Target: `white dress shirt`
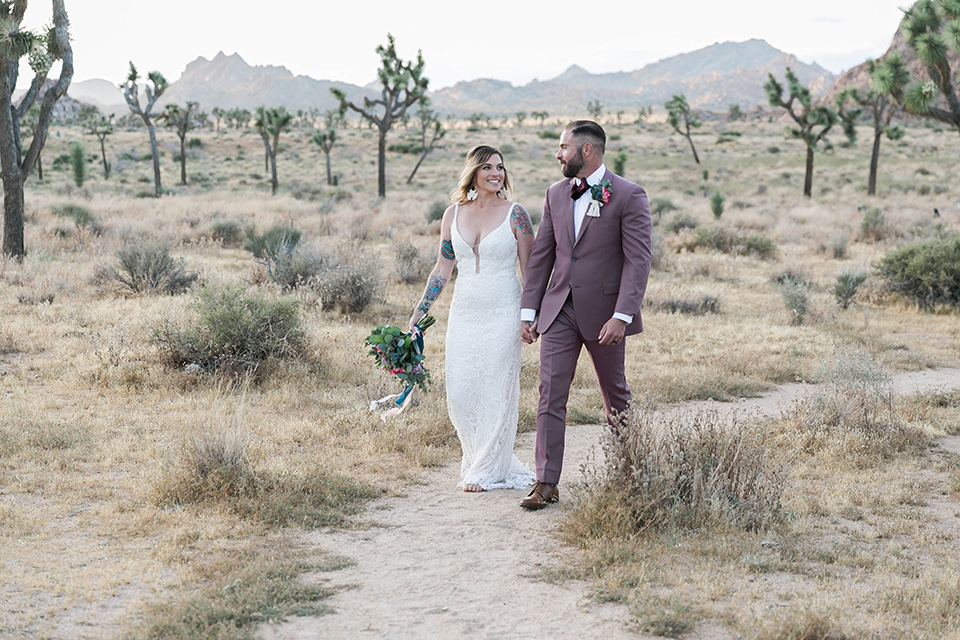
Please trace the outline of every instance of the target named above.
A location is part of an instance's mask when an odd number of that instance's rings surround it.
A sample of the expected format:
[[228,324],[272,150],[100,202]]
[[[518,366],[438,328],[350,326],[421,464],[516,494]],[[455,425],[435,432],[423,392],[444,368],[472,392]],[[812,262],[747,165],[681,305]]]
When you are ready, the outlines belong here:
[[[583,220],[592,198],[589,188],[574,202],[574,223],[575,233],[574,238],[578,237]],[[606,166],[602,163],[598,169],[586,178],[587,185],[595,185],[600,182],[606,171]],[[521,309],[521,321],[527,321],[532,322],[536,319],[537,313],[535,309],[524,309]],[[614,313],[612,317],[620,320],[628,324],[632,323],[633,316],[620,313]],[[581,184],[578,178],[576,184]]]

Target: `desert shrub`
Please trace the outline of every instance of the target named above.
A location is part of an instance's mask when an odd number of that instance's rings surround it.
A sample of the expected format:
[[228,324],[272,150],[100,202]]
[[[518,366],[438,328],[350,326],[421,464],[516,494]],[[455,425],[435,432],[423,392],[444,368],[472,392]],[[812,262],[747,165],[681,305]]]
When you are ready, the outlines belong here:
[[384,288],[384,282],[379,264],[374,259],[366,258],[334,266],[326,269],[318,275],[314,282],[321,299],[321,305],[324,310],[338,309],[344,313],[357,313],[362,311],[380,295]]
[[613,172],[618,175],[623,176],[625,172],[625,167],[628,157],[625,150],[621,149],[613,158]]
[[290,188],[290,192],[291,196],[298,200],[302,200],[310,202],[314,202],[323,198],[325,194],[325,188],[318,183],[297,183]]
[[668,199],[664,198],[654,198],[650,200],[650,210],[651,214],[657,216],[658,221],[662,218],[663,214],[677,210],[676,205]]
[[710,204],[713,215],[716,220],[720,219],[724,211],[725,198],[717,189],[710,198]]
[[414,245],[407,243],[398,243],[394,249],[396,275],[399,281],[408,284],[425,282],[434,262],[429,256],[422,256],[419,250]]
[[186,143],[186,147],[190,149],[197,149],[203,147],[203,143],[201,139],[197,138],[190,138]]
[[907,227],[906,234],[908,237],[916,239],[931,239],[929,238],[943,239],[949,235],[948,227],[941,221],[933,221],[924,219],[924,220],[913,222]]
[[561,136],[561,134],[552,130],[542,130],[538,132],[538,136],[542,139],[549,140],[558,140]]
[[720,302],[718,297],[706,294],[693,297],[670,297],[658,300],[652,300],[648,302],[648,306],[655,310],[670,313],[676,313],[692,315],[703,315],[709,313],[719,313],[720,309]]
[[678,233],[685,229],[696,229],[699,225],[698,221],[690,215],[682,213],[676,215],[668,222],[664,226],[665,231],[672,233]]
[[796,263],[792,264],[783,264],[771,274],[770,281],[779,286],[792,282],[800,283],[808,287],[813,287],[814,283],[811,277],[807,266],[801,263]]
[[447,204],[441,201],[435,201],[430,206],[426,214],[426,218],[427,222],[431,222],[442,219],[443,215],[447,208]]
[[876,270],[889,284],[892,289],[902,294],[922,307],[930,307],[940,304],[952,306],[960,305],[960,235],[954,235],[947,238],[916,243],[887,252],[878,264]]
[[587,482],[577,495],[574,509],[564,524],[565,532],[576,540],[631,537],[648,530],[669,531],[679,529],[727,529],[758,530],[777,521],[781,514],[780,502],[786,479],[786,468],[771,461],[764,431],[756,426],[741,423],[735,411],[723,416],[715,411],[686,411],[662,412],[635,406],[617,427],[605,432],[603,465],[587,470]]
[[53,169],[61,169],[71,163],[71,154],[67,153],[58,155],[55,159],[51,162]]
[[419,142],[400,142],[398,143],[390,144],[387,151],[404,154],[418,154],[422,152],[423,148]]
[[330,261],[327,255],[305,246],[294,240],[292,235],[277,241],[267,243],[262,250],[262,257],[256,261],[266,267],[269,279],[284,289],[293,289],[309,282],[316,278],[322,270]]
[[796,325],[802,325],[806,318],[809,308],[809,298],[807,285],[803,282],[792,280],[788,280],[778,287],[782,299],[791,316],[791,324]]
[[70,145],[70,160],[74,181],[78,188],[83,186],[85,175],[85,166],[86,162],[84,150],[81,144],[73,141]]
[[197,430],[185,445],[177,467],[163,477],[156,489],[156,502],[164,507],[218,503],[241,516],[259,520],[275,526],[295,524],[315,527],[343,525],[347,516],[357,513],[359,501],[375,497],[380,493],[372,487],[351,479],[319,468],[311,470],[306,476],[280,475],[255,470],[249,455],[250,433],[239,420],[232,424]]
[[858,289],[866,279],[868,275],[865,271],[856,271],[844,270],[839,273],[835,284],[833,288],[833,293],[837,302],[842,309],[847,309],[852,301]]
[[277,251],[280,246],[294,246],[299,243],[302,235],[300,231],[288,227],[274,226],[262,234],[257,234],[254,226],[252,226],[247,228],[245,232],[248,240],[244,248],[252,253],[255,258],[264,258],[268,250]]
[[862,240],[871,242],[883,240],[888,235],[888,230],[884,213],[878,208],[866,209],[860,225],[861,236]]
[[162,291],[172,294],[185,292],[198,278],[200,274],[186,270],[184,259],[175,259],[170,254],[170,247],[165,243],[153,240],[137,239],[118,249],[116,255],[119,264],[115,267],[110,267],[103,270],[101,276],[118,282],[134,292]]
[[831,235],[829,242],[829,247],[834,259],[842,259],[846,257],[847,253],[848,237],[846,233],[841,232]]
[[244,232],[239,222],[232,220],[218,220],[211,225],[210,236],[213,239],[219,241],[225,246],[237,246],[241,243],[244,236]]
[[301,355],[304,343],[304,335],[299,315],[299,301],[290,297],[272,299],[234,285],[206,285],[199,290],[191,306],[195,316],[186,327],[176,327],[168,324],[154,331],[154,341],[160,348],[163,361],[170,366],[197,365],[207,372],[252,370],[268,359],[290,359]]
[[54,206],[51,211],[57,218],[72,220],[77,228],[86,227],[93,229],[96,227],[96,222],[94,217],[89,210],[82,206],[73,204],[62,205]]
[[851,459],[859,467],[902,451],[919,451],[926,447],[927,439],[921,432],[908,427],[897,411],[897,401],[890,377],[868,353],[862,351],[840,352],[818,375],[823,381],[822,390],[798,405],[794,419],[796,424],[795,443],[802,451],[813,454],[829,450],[839,457]]
[[699,248],[709,249],[725,253],[737,255],[752,255],[762,259],[771,259],[777,255],[777,247],[770,238],[761,234],[742,235],[735,230],[725,227],[716,226],[714,227],[699,227],[695,229],[693,237],[686,242],[685,246],[690,250],[695,250]]

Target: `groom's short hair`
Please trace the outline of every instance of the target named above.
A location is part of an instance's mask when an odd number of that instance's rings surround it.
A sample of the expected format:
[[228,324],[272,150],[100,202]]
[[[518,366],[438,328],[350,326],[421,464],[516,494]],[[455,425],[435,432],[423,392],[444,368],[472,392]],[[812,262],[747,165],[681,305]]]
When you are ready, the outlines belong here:
[[588,120],[577,120],[566,125],[565,129],[569,130],[574,137],[580,139],[585,139],[592,144],[602,158],[605,150],[606,135],[603,129],[598,123]]

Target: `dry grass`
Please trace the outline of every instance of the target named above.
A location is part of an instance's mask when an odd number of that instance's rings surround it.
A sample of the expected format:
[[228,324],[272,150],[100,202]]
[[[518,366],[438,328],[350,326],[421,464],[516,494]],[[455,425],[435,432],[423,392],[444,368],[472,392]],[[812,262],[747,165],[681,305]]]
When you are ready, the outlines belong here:
[[[443,399],[443,358],[449,294],[434,309],[440,323],[425,347],[437,387],[411,411],[384,425],[365,406],[393,388],[364,359],[363,336],[380,323],[404,325],[424,285],[411,277],[422,266],[396,253],[402,243],[433,257],[440,224],[427,215],[449,192],[466,148],[482,142],[514,147],[505,159],[520,202],[538,214],[544,189],[559,176],[552,154],[555,144],[531,128],[451,132],[420,169],[413,185],[404,185],[410,157],[389,155],[387,199],[376,199],[375,137],[369,130],[345,130],[331,156],[341,186],[318,186],[324,159],[305,131],[291,132],[278,159],[281,192],[271,198],[260,138],[253,132],[199,132],[203,147],[188,151],[189,187],[176,187],[176,138],[160,131],[166,195],[159,199],[136,197],[152,189],[150,161],[133,160],[148,153],[143,131],[119,131],[107,140],[115,171],[109,182],[92,170],[83,188],[74,187],[68,171],[48,170],[44,184],[28,180],[25,262],[0,261],[0,297],[7,302],[0,326],[0,565],[6,586],[0,632],[5,637],[107,637],[125,634],[149,617],[144,602],[180,602],[180,594],[196,589],[209,605],[241,559],[254,557],[306,527],[343,522],[355,501],[416,480],[423,469],[456,459],[458,448]],[[663,253],[650,284],[722,301],[721,313],[692,315],[651,308],[644,311],[645,333],[627,344],[627,378],[657,401],[739,398],[787,381],[815,378],[826,353],[859,347],[892,371],[960,361],[955,313],[927,313],[886,294],[868,279],[847,311],[838,308],[829,290],[839,270],[867,268],[899,241],[892,229],[932,234],[957,230],[958,165],[940,160],[957,154],[957,136],[924,128],[911,130],[906,142],[884,146],[878,200],[865,197],[867,148],[842,149],[818,158],[813,200],[802,199],[802,144],[784,140],[779,123],[726,124],[744,135],[704,154],[714,189],[729,198],[722,226],[740,238],[768,236],[784,264],[803,265],[812,285],[805,323],[795,327],[770,276],[776,266],[754,254],[685,249],[683,236],[664,227],[678,215],[710,228],[714,223],[697,168],[664,124],[611,126],[628,156],[628,175],[674,207],[657,229]],[[850,636],[903,628],[904,637],[948,637],[952,587],[945,569],[956,566],[950,520],[928,510],[955,505],[958,489],[937,493],[944,477],[957,486],[955,466],[930,467],[922,457],[894,453],[865,468],[806,455],[795,462],[783,503],[792,520],[769,533],[678,534],[635,544],[592,545],[585,553],[604,593],[631,603],[639,618],[656,618],[657,608],[674,612],[657,628],[694,629],[706,617],[734,621],[754,637],[783,602],[841,622]],[[309,287],[296,288],[305,352],[275,365],[244,394],[224,394],[214,378],[164,366],[151,333],[166,321],[179,326],[191,318],[190,297],[138,294],[119,290],[95,278],[126,243],[142,238],[169,246],[205,283],[238,285],[275,300],[282,293],[237,239],[237,229],[293,226],[317,252],[376,263],[382,288],[363,309],[325,310],[323,296]],[[957,409],[950,401],[917,400],[898,407],[901,422],[934,435],[955,428]],[[598,419],[601,412],[591,369],[585,357],[573,384],[570,414]],[[536,404],[536,348],[523,352],[521,406]],[[882,209],[887,235],[861,242],[863,206]],[[44,154],[56,158],[79,133],[72,128],[53,128]],[[233,431],[217,412],[244,406],[243,431]],[[96,225],[57,216],[67,206],[83,207]],[[945,213],[941,231],[925,224],[934,205]],[[270,501],[288,506],[281,515],[267,512]],[[180,620],[173,604],[163,620]],[[195,463],[219,458],[209,471]],[[829,248],[845,235],[843,252]],[[269,564],[252,563],[263,577]]]

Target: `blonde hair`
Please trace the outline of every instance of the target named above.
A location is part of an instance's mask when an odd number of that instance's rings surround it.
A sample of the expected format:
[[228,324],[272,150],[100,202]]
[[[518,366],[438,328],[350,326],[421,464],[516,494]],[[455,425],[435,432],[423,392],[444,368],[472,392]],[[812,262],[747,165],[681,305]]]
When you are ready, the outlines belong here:
[[[467,193],[473,186],[477,171],[494,155],[498,155],[503,161],[503,154],[496,148],[486,145],[478,145],[469,151],[466,155],[464,167],[460,175],[457,188],[451,194],[451,198],[454,203],[462,204],[468,202]],[[509,173],[504,165],[504,178],[501,190],[502,197],[509,200],[512,195],[512,190]]]

